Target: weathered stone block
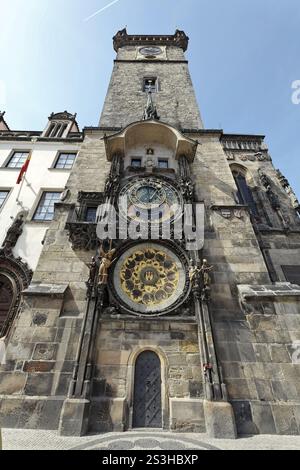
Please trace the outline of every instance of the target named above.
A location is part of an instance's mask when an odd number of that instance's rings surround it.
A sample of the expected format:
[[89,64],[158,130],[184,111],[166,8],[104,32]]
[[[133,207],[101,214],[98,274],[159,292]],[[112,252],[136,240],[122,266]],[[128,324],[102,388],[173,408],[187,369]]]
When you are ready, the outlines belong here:
[[40,344],[36,344],[33,354],[33,360],[37,360],[48,361],[54,360],[56,357],[57,352],[58,348],[58,344],[50,343],[38,343]]
[[258,379],[254,379],[257,391],[258,398],[263,401],[270,401],[274,398],[272,389],[270,381],[266,380]]
[[182,399],[170,398],[170,416],[171,430],[179,432],[197,432],[202,433],[206,431],[205,421],[204,414],[203,405],[203,401],[198,399],[187,399],[189,398]]
[[88,400],[78,399],[67,399],[64,403],[62,408],[59,425],[59,433],[64,436],[81,436],[87,433],[88,427],[88,419],[90,408],[90,403]]
[[297,435],[299,431],[295,415],[293,406],[291,406],[284,404],[273,404],[272,407],[273,414],[277,433],[284,435]]
[[236,423],[237,431],[238,435],[243,435],[258,434],[258,429],[253,420],[252,412],[251,407],[249,401],[232,401],[231,403],[233,407]]
[[204,387],[202,382],[200,381],[189,381],[189,389],[190,397],[193,398],[200,398],[204,396]]
[[7,373],[4,372],[0,373],[0,394],[5,395],[11,395],[20,394],[23,392],[26,381],[26,374],[18,372],[11,373]]
[[253,422],[257,429],[260,434],[276,434],[276,429],[273,415],[271,406],[269,404],[255,403],[251,403],[252,414],[253,418]]
[[182,341],[180,344],[180,350],[185,353],[197,353],[199,350],[198,343],[190,341]]
[[25,394],[29,396],[43,396],[50,395],[51,393],[53,378],[53,373],[30,373],[28,377],[25,387]]
[[224,402],[215,402],[204,400],[203,404],[204,406],[204,413],[206,425],[206,430],[209,437],[213,438],[232,439],[236,439],[237,433],[234,414],[233,409],[230,403]]

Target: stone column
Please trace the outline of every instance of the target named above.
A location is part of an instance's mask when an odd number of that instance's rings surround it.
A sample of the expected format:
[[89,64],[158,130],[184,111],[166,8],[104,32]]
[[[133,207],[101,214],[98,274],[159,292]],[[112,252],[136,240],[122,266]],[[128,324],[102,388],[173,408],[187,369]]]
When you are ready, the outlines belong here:
[[[72,436],[81,436],[86,434],[88,430],[90,406],[90,398],[92,390],[92,385],[95,345],[99,323],[99,318],[102,307],[104,286],[99,286],[91,291],[91,296],[88,301],[85,319],[83,325],[77,356],[77,361],[74,369],[72,381],[70,385],[69,394],[68,398],[65,400],[61,414],[59,430],[61,435]],[[96,294],[95,298],[93,293]]]
[[234,413],[231,405],[227,400],[227,391],[224,383],[217,356],[209,308],[209,301],[205,296],[202,277],[199,270],[194,279],[192,288],[194,301],[195,311],[198,324],[199,346],[200,353],[203,369],[205,388],[204,412],[206,424],[206,429],[209,436],[213,438],[220,438],[235,439],[237,436]]

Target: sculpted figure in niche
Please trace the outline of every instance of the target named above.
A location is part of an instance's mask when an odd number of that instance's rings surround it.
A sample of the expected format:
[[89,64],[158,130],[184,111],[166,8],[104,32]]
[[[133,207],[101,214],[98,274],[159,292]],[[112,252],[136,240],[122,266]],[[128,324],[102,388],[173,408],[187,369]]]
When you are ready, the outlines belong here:
[[3,244],[3,247],[5,251],[10,251],[15,247],[18,240],[23,231],[24,216],[20,214],[15,220],[11,226],[8,230]]

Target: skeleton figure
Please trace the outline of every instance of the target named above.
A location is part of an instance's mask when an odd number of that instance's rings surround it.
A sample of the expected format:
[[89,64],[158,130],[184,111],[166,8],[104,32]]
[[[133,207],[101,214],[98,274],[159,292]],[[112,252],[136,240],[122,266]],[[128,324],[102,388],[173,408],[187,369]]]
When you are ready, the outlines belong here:
[[89,298],[92,294],[94,286],[97,273],[97,266],[96,259],[97,258],[93,257],[91,263],[88,265],[90,270],[89,274],[89,278],[86,284],[88,289],[88,296]]
[[101,246],[100,251],[100,255],[101,259],[99,271],[98,284],[101,285],[107,285],[108,279],[108,271],[114,260],[113,257],[116,251],[115,249],[111,249],[106,253]]

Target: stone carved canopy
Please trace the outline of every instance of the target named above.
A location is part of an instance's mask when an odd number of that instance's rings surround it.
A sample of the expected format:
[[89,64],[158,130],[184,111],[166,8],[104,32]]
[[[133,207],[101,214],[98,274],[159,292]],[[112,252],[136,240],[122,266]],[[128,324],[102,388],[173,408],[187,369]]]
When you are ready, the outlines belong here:
[[196,141],[185,136],[172,126],[153,120],[149,120],[147,121],[140,121],[131,124],[121,131],[115,134],[105,137],[106,152],[108,161],[112,161],[114,155],[118,154],[125,156],[128,150],[129,149],[138,145],[143,145],[148,142],[150,146],[155,144],[159,144],[172,150],[174,157],[177,161],[184,154],[191,163],[194,160],[198,144]]

